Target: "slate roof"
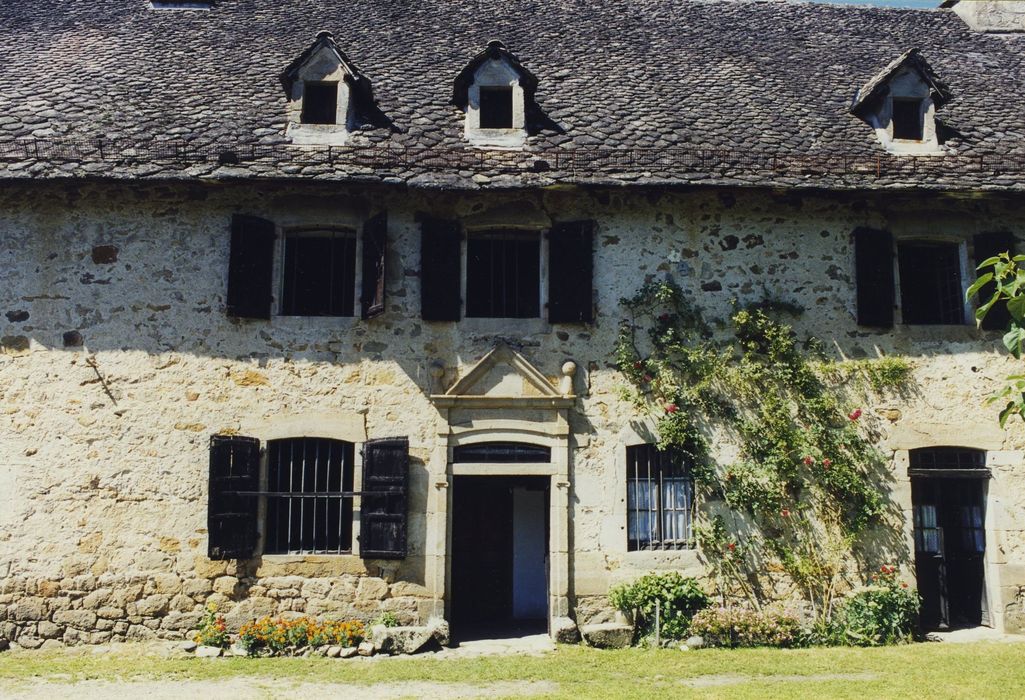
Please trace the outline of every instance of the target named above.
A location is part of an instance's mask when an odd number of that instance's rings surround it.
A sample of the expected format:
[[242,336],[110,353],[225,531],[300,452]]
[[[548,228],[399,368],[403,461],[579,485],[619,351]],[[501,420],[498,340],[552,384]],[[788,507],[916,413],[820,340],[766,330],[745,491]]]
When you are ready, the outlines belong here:
[[[907,10],[755,0],[348,0],[217,0],[212,11],[153,11],[146,0],[37,0],[0,3],[0,178],[101,177],[130,178],[306,178],[404,183],[426,187],[519,187],[560,183],[706,184],[847,188],[1025,189],[1025,36],[974,33],[950,10]],[[315,149],[288,145],[284,137],[286,97],[279,76],[326,29],[369,81],[380,111],[394,128],[369,128],[354,135],[349,148]],[[938,158],[898,158],[885,155],[871,128],[849,111],[860,87],[912,48],[917,48],[953,96],[937,115],[956,137],[947,144],[955,155]],[[547,121],[522,152],[483,151],[464,143],[462,113],[451,101],[455,78],[490,40],[500,40],[538,80],[535,98]]]

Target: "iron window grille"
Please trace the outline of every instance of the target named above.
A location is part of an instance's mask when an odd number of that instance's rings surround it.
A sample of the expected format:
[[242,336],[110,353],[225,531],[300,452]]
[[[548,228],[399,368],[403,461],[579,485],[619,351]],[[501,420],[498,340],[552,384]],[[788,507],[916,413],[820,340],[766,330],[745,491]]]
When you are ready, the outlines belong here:
[[331,125],[336,123],[338,88],[338,82],[305,82],[303,88],[301,122],[305,124],[324,124]]
[[538,233],[512,230],[496,230],[470,234],[467,239],[466,317],[513,318],[536,318],[540,316],[540,237]]
[[628,551],[689,549],[692,545],[692,527],[694,486],[690,465],[682,453],[674,450],[661,451],[654,445],[647,444],[627,447],[627,509]]
[[343,230],[304,230],[285,233],[281,304],[280,314],[290,316],[328,316],[345,317],[354,316],[356,252],[355,232]]
[[908,242],[898,244],[898,258],[900,277],[901,309],[904,323],[919,325],[961,325],[965,321],[961,268],[960,245],[956,243]]
[[956,447],[936,447],[911,450],[909,454],[909,464],[912,469],[938,470],[961,469],[985,469],[985,452],[981,450]]
[[290,438],[268,441],[267,446],[267,489],[261,493],[267,499],[263,550],[265,554],[349,553],[352,548],[354,445],[347,442],[321,438]]

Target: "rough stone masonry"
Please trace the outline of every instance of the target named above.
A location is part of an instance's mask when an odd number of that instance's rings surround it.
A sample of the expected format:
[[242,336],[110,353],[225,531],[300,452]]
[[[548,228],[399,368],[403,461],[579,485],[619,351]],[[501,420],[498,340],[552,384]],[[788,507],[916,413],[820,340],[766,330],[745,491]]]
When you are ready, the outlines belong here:
[[[981,230],[1025,231],[1022,208],[998,197],[957,198],[938,195],[784,193],[752,190],[561,190],[475,194],[340,185],[61,183],[6,186],[0,196],[0,499],[0,636],[22,647],[181,637],[197,626],[204,604],[217,602],[232,628],[266,613],[371,618],[386,610],[413,624],[445,610],[447,592],[428,571],[446,527],[430,504],[447,479],[431,460],[438,443],[438,411],[429,398],[453,383],[500,340],[508,343],[557,384],[564,361],[576,362],[569,462],[570,615],[580,624],[614,619],[604,598],[609,586],[655,569],[703,573],[697,551],[627,552],[622,451],[637,440],[637,414],[621,397],[611,352],[621,313],[618,301],[649,279],[673,276],[711,318],[726,319],[732,299],[782,298],[807,307],[797,332],[820,337],[837,359],[899,354],[914,362],[915,394],[865,407],[881,428],[881,447],[894,455],[892,496],[905,515],[905,536],[910,547],[909,448],[955,444],[984,449],[993,475],[988,488],[986,582],[996,625],[1011,631],[1025,628],[1025,480],[1021,468],[1025,434],[1018,425],[1003,433],[982,401],[1015,367],[994,335],[969,326],[904,327],[881,333],[855,325],[851,232],[858,226],[885,228],[897,237],[938,236],[967,242]],[[266,556],[247,561],[211,561],[206,557],[207,443],[211,433],[281,435],[308,424],[331,425],[356,439],[405,434],[411,442],[409,556],[401,561],[372,561],[352,555]],[[441,213],[478,226],[513,224],[544,229],[554,219],[595,219],[594,284],[597,315],[593,325],[550,325],[539,319],[430,323],[419,320],[420,255],[417,211]],[[354,225],[374,210],[388,210],[387,311],[380,319],[275,317],[266,322],[233,321],[224,315],[229,219],[234,212],[263,216],[284,225]]]

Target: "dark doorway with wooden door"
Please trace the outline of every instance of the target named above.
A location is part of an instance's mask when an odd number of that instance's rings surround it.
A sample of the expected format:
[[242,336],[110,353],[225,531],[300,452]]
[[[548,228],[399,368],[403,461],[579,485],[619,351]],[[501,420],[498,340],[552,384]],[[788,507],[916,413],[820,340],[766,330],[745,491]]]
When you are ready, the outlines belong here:
[[985,587],[985,511],[988,471],[985,467],[985,453],[979,450],[945,447],[915,450],[910,453],[910,469],[914,518],[916,578],[922,602],[920,618],[922,629],[943,630],[990,624]]
[[457,640],[513,637],[546,632],[548,619],[549,477],[519,476],[455,476],[453,484],[451,583],[450,589],[452,632]]

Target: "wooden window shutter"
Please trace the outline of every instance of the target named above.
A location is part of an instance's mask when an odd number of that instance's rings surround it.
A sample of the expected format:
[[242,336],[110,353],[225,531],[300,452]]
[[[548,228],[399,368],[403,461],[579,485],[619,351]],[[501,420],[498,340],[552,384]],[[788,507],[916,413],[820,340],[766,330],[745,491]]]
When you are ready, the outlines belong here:
[[548,319],[554,323],[593,322],[592,280],[593,272],[593,241],[594,221],[577,221],[554,223],[549,236],[549,276]]
[[236,215],[232,217],[228,279],[227,314],[232,317],[262,319],[270,319],[272,297],[272,282],[275,236],[275,227],[272,221],[250,216]]
[[361,318],[371,319],[384,313],[385,307],[386,262],[387,242],[387,214],[383,212],[371,218],[364,224],[362,247],[362,273]]
[[461,297],[461,235],[459,221],[454,221],[426,218],[421,221],[421,318],[431,321],[458,321],[460,317]]
[[892,327],[895,298],[895,287],[893,263],[893,241],[890,232],[863,228],[854,230],[857,296],[857,321],[859,325],[879,327]]
[[208,555],[210,559],[245,559],[254,555],[257,541],[257,514],[258,498],[254,495],[237,495],[233,492],[244,491],[255,492],[259,490],[260,444],[256,438],[237,436],[215,435],[210,438],[209,457],[208,509]]
[[369,441],[364,445],[363,458],[363,479],[360,518],[360,556],[366,559],[401,559],[407,556],[409,448],[407,438],[387,438]]
[[[1015,237],[1009,232],[990,232],[974,235],[974,258],[976,267],[988,258],[1004,253],[1015,255]],[[981,328],[988,330],[1004,330],[1008,328],[1011,318],[1004,301],[1000,301],[991,308],[981,323]],[[995,284],[989,283],[980,289],[978,299],[983,303],[988,300],[995,290]],[[986,271],[977,271],[977,276]]]

